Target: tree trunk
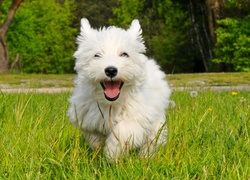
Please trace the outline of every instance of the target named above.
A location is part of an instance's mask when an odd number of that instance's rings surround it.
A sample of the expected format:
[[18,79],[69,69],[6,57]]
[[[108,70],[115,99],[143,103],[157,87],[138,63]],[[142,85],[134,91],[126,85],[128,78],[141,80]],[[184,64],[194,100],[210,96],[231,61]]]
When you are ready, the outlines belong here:
[[207,9],[206,0],[189,0],[189,14],[191,25],[191,36],[194,45],[199,52],[199,56],[197,60],[197,62],[202,62],[203,64],[203,68],[200,68],[199,71],[203,71],[208,72],[210,71],[210,66],[212,58],[212,53],[211,38],[209,32],[209,27],[207,19]]
[[4,73],[8,71],[9,67],[9,55],[7,46],[6,41],[4,35],[3,37],[1,33],[0,38],[0,73]]
[[216,24],[216,20],[219,19],[219,11],[221,3],[220,0],[206,0],[206,3],[208,11],[208,19],[210,34],[213,45],[215,45],[216,41],[216,38],[215,31],[217,27]]
[[[9,69],[9,65],[10,61],[9,54],[6,41],[6,35],[12,21],[14,17],[14,15],[19,6],[23,0],[12,0],[12,4],[10,7],[4,23],[0,25],[0,73],[3,73],[8,71]],[[1,5],[3,1],[4,0],[0,0]]]

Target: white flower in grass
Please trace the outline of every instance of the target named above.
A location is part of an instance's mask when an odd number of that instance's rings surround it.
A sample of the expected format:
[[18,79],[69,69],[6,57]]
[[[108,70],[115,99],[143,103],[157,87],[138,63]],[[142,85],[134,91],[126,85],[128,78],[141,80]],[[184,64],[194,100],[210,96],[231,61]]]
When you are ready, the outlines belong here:
[[42,94],[43,90],[42,92],[42,89],[38,89],[37,92],[38,94]]
[[176,105],[176,103],[172,100],[170,100],[169,103],[169,108],[174,108]]
[[240,103],[242,103],[246,102],[246,99],[243,97],[240,98]]
[[193,98],[198,96],[198,92],[196,91],[191,91],[190,94],[191,98],[192,96]]

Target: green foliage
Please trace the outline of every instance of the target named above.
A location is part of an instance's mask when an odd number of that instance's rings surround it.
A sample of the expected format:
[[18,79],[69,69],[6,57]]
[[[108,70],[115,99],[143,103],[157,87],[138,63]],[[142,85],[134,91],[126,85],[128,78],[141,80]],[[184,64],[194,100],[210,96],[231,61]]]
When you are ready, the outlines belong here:
[[159,1],[157,5],[157,13],[159,17],[160,21],[156,21],[155,27],[157,34],[147,40],[151,43],[151,47],[153,50],[152,54],[158,61],[163,69],[167,72],[184,72],[187,65],[190,69],[189,63],[190,65],[191,63],[187,61],[187,55],[183,47],[187,42],[187,32],[189,25],[187,19],[187,15],[181,8],[179,4],[174,2],[170,0],[163,1]]
[[72,55],[75,48],[74,43],[76,30],[70,27],[72,20],[72,12],[74,8],[73,0],[65,0],[63,4],[56,3],[54,0],[37,0],[33,1],[26,1],[22,3],[15,16],[15,18],[10,28],[7,38],[9,48],[12,60],[17,52],[21,54],[24,72],[31,73],[58,73],[71,72],[73,61]]
[[187,13],[184,12],[181,7],[178,3],[171,0],[157,1],[123,0],[119,0],[119,6],[114,9],[115,18],[110,20],[111,22],[123,27],[129,25],[134,18],[139,19],[143,30],[143,35],[148,49],[147,51],[147,55],[152,56],[159,62],[163,69],[167,72],[173,72],[171,71],[180,72],[185,69],[186,65],[190,64],[185,56],[187,56],[186,52],[182,51],[180,54],[181,49],[183,49],[183,45],[187,42],[187,30],[188,28]]
[[114,9],[113,13],[117,16],[115,19],[111,20],[111,22],[117,24],[115,25],[122,26],[129,25],[133,19],[138,18],[139,18],[139,14],[141,11],[144,5],[144,2],[139,0],[118,0],[119,7],[115,8]]
[[[245,12],[249,11],[248,12],[250,11],[249,7],[250,3],[250,0],[227,0],[225,3],[225,7],[232,10],[236,10],[236,9],[240,10],[244,10]],[[234,11],[233,11],[230,13],[238,13]]]
[[232,70],[237,71],[242,71],[249,72],[250,70],[250,20],[249,16],[247,16],[242,19],[232,18],[226,18],[218,21],[219,27],[216,32],[217,36],[217,42],[216,47],[214,50],[217,57],[214,61],[216,63],[224,63],[232,66]]
[[0,7],[0,24],[3,24],[5,20],[7,14],[10,6],[11,6],[11,1],[3,1],[2,5]]
[[69,93],[51,94],[38,94],[34,93],[22,94],[0,94],[0,137],[1,141],[0,146],[0,179],[101,179],[105,180],[112,179],[153,179],[157,180],[168,179],[248,179],[250,174],[249,159],[249,135],[250,137],[249,118],[250,94],[247,92],[240,92],[232,94],[229,92],[198,92],[198,96],[192,98],[189,91],[182,92],[174,92],[171,99],[175,101],[176,106],[168,110],[167,121],[169,131],[167,147],[162,147],[157,155],[151,159],[141,158],[134,153],[126,159],[122,160],[117,164],[110,164],[101,152],[97,151],[91,151],[86,142],[82,139],[81,132],[72,125],[66,116],[68,106],[66,102],[69,96]]
[[95,28],[99,28],[102,26],[109,26],[109,19],[113,17],[114,17],[112,10],[112,8],[116,6],[117,0],[75,0],[75,4],[77,8],[75,9],[74,14],[76,17],[74,22],[73,23],[74,27],[77,27],[79,30],[80,23],[80,19],[83,18],[83,17],[88,19],[91,24],[91,26]]
[[[205,12],[206,6],[210,6],[204,1],[193,1],[190,4],[183,0],[148,0],[146,1],[136,0],[42,0],[24,0],[17,11],[12,24],[7,34],[7,42],[11,57],[11,62],[15,59],[17,52],[21,55],[24,72],[31,73],[59,73],[72,72],[74,61],[72,55],[75,48],[75,38],[79,27],[80,19],[84,17],[88,18],[92,26],[96,28],[102,26],[116,25],[127,28],[132,20],[136,18],[140,20],[147,49],[147,55],[156,59],[166,73],[171,73],[203,71],[204,67],[199,49],[201,46],[203,50],[209,49],[209,29],[206,25],[208,16]],[[219,27],[216,32],[217,36],[217,43],[214,48],[215,58],[213,62],[225,65],[230,68],[224,70],[229,71],[250,71],[249,53],[250,21],[250,0],[228,0],[220,3],[220,12],[218,12],[218,16],[226,18],[218,21]],[[10,5],[11,1],[5,0],[0,8],[0,25],[4,21]],[[196,17],[194,22],[189,18],[192,13]],[[211,58],[211,51],[204,56]],[[208,59],[208,66],[214,65]],[[194,31],[194,26],[198,27],[198,31]],[[200,38],[200,44],[197,43]],[[208,41],[208,45],[204,42]]]

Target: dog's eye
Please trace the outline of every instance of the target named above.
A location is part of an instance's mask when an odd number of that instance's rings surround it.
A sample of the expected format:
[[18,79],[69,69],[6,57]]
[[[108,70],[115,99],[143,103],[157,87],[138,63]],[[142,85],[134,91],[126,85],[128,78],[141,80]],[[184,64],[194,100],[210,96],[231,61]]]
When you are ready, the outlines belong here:
[[125,57],[128,58],[130,56],[125,52],[120,54],[121,57]]
[[101,58],[101,54],[98,53],[93,56],[96,58]]

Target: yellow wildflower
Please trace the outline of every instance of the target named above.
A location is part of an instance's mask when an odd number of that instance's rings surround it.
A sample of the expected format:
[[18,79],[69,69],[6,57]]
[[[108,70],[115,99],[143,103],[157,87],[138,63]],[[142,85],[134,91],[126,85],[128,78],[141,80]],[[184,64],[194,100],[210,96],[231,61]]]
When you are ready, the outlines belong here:
[[231,94],[234,96],[235,96],[239,93],[234,91],[233,91]]

